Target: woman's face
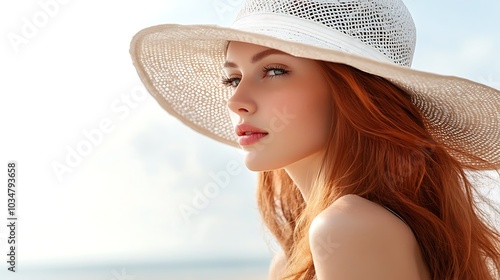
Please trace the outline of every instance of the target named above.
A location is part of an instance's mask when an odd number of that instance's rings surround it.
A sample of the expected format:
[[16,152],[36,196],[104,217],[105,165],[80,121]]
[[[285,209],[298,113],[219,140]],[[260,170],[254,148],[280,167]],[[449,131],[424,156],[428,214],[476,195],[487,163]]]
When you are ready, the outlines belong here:
[[228,47],[224,70],[227,78],[224,83],[233,88],[233,94],[228,101],[228,105],[235,131],[238,135],[238,142],[246,153],[245,163],[250,170],[261,171],[284,168],[296,162],[321,155],[327,142],[330,124],[331,106],[329,87],[318,63],[312,60],[295,57],[279,51],[262,46],[239,42],[231,42]]

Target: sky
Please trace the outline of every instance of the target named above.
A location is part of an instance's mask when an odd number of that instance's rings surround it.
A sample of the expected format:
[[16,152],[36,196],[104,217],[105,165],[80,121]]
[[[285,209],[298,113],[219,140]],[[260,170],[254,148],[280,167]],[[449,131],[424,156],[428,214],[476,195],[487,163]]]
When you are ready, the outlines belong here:
[[[219,258],[269,259],[275,246],[260,221],[254,197],[256,176],[244,167],[242,152],[197,134],[163,111],[141,84],[130,59],[129,46],[132,36],[142,28],[163,23],[230,25],[243,0],[148,0],[135,1],[23,0],[0,2],[0,75],[0,130],[0,176],[7,179],[7,162],[16,161],[18,182],[16,197],[18,252],[19,262],[25,265],[49,263],[90,263],[110,261],[136,261]],[[412,67],[420,70],[462,77],[500,89],[500,18],[500,0],[456,1],[405,0],[417,27],[417,45]],[[0,224],[7,224],[7,184],[3,182],[0,192]],[[8,228],[0,225],[0,253],[5,256],[7,249]],[[209,198],[202,193],[210,191],[211,186],[217,186]]]

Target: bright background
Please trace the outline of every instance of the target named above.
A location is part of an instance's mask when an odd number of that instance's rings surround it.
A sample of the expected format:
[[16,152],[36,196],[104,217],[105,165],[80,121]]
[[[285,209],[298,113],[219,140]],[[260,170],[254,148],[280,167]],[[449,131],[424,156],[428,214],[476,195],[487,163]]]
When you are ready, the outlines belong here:
[[[43,268],[48,279],[55,279],[62,267],[72,268],[62,279],[80,279],[85,273],[85,267],[75,271],[76,266],[103,267],[92,274],[93,279],[152,279],[170,268],[165,263],[185,262],[194,266],[219,267],[218,273],[238,265],[248,270],[249,279],[264,276],[274,247],[259,218],[255,200],[255,174],[244,167],[241,152],[197,134],[163,111],[142,87],[133,67],[128,53],[130,39],[139,29],[163,23],[230,25],[243,0],[150,0],[132,1],[26,0],[22,1],[1,1],[0,6],[1,37],[0,46],[0,130],[0,177],[6,181],[7,161],[16,160],[18,165],[18,269],[17,278]],[[464,77],[500,89],[500,1],[496,0],[417,0],[405,0],[417,26],[417,46],[413,67],[422,70]],[[17,279],[11,272],[7,273],[7,226],[7,185],[2,182],[0,192],[0,236],[0,279]],[[197,213],[186,217],[181,210],[203,202],[198,195],[212,183],[219,184],[220,191],[198,208]],[[230,175],[229,184],[224,187],[216,180],[228,172],[228,164],[236,168],[238,174]],[[152,273],[153,269],[134,270],[131,264],[153,264],[164,270]],[[95,143],[85,147],[88,134],[93,135]],[[74,153],[79,148],[86,154],[77,159]],[[67,167],[58,174],[54,170],[55,165]],[[101,138],[94,133],[104,125]]]

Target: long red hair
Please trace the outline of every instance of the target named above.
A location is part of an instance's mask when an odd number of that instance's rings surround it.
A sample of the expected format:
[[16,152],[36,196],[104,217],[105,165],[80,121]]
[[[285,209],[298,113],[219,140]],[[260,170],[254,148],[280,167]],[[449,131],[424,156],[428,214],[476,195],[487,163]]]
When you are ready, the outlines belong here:
[[[432,138],[419,110],[413,103],[408,93],[383,78],[368,74],[346,65],[323,62],[319,62],[331,87],[333,112],[331,120],[330,142],[326,148],[322,167],[312,188],[312,193],[307,202],[284,170],[265,171],[259,173],[257,198],[261,214],[266,224],[281,246],[288,260],[284,279],[313,279],[315,274],[307,233],[312,219],[338,198],[347,194],[354,194],[390,208],[400,215],[413,230],[431,275],[431,279],[474,279],[495,280],[500,273],[500,236],[492,224],[487,222],[484,210],[478,206],[476,189],[466,177],[465,170],[475,170],[474,166],[466,166],[457,161],[451,154],[469,158],[474,157],[456,148],[452,149]],[[485,160],[483,166],[489,166]]]

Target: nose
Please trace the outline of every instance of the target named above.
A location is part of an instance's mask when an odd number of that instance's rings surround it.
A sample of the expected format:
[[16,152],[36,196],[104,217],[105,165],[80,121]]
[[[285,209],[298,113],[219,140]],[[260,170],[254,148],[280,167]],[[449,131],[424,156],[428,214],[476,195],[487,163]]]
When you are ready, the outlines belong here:
[[255,112],[257,107],[255,101],[252,97],[250,87],[243,84],[241,81],[238,86],[235,90],[233,94],[229,99],[227,103],[228,108],[233,112],[239,115],[240,117],[246,115],[250,115]]

